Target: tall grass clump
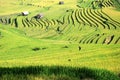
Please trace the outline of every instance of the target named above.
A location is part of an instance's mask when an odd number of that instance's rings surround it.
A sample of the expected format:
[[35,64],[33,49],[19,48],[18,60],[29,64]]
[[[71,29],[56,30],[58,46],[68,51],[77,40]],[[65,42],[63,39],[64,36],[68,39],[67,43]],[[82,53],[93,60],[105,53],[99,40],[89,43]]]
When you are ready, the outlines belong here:
[[36,77],[40,79],[40,78],[44,78],[41,80],[54,80],[52,79],[57,80],[72,80],[70,79],[79,80],[89,79],[94,80],[120,80],[120,78],[116,75],[111,72],[107,71],[108,70],[94,69],[90,69],[85,67],[81,68],[75,67],[77,68],[70,67],[54,66],[30,66],[28,67],[15,67],[11,68],[7,67],[8,68],[2,68],[1,66],[0,71],[0,80],[8,79],[11,80],[34,80],[35,77],[36,79]]

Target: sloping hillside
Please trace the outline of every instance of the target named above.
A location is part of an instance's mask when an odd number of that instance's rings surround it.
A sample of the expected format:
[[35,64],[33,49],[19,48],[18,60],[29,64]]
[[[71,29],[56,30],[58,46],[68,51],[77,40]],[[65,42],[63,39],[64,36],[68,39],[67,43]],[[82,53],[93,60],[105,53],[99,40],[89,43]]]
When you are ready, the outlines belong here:
[[[54,5],[48,5],[42,8],[40,6],[40,11],[37,10],[33,12],[30,12],[31,14],[27,16],[24,16],[20,15],[20,13],[10,15],[2,16],[0,18],[1,23],[11,25],[16,28],[21,30],[25,32],[27,36],[30,36],[36,38],[45,38],[62,40],[71,41],[75,41],[79,43],[91,43],[98,44],[96,43],[105,44],[111,44],[109,43],[115,44],[119,44],[119,36],[120,22],[118,17],[120,16],[120,12],[119,11],[115,11],[115,4],[113,1],[107,0],[103,0],[105,1],[84,1],[78,2],[80,4],[76,5],[75,1],[74,4],[71,4],[72,1],[64,1],[64,4],[59,4],[53,1],[54,3]],[[39,19],[33,17],[40,13],[43,14],[44,17],[43,17]],[[23,2],[25,3],[21,6],[27,7],[29,6],[27,2]],[[37,6],[35,5],[32,6],[34,3],[31,3],[32,8],[31,6],[31,9],[35,7]],[[71,5],[73,7],[67,7]],[[53,12],[57,12],[57,14],[55,13]],[[87,4],[87,6],[84,5]],[[109,11],[110,13],[110,14],[108,13]],[[49,0],[48,3],[50,2]],[[86,32],[87,30],[87,34]]]
[[[120,80],[117,78],[113,79],[114,75],[120,75],[120,48],[120,20],[119,1],[113,0],[62,0],[64,1],[56,0],[9,0],[11,1],[6,0],[2,0],[0,3],[0,70],[4,70],[3,67],[10,67],[14,73],[14,69],[21,70],[26,70],[30,67],[17,69],[18,67],[35,66],[49,66],[43,69],[48,69],[42,76],[46,78],[47,72],[53,68],[56,69],[54,66],[66,66],[69,71],[69,67],[74,67],[77,72],[78,68],[81,71],[81,68],[86,67],[94,70],[91,79],[100,80],[100,79],[107,80],[107,78],[98,78],[102,74],[108,74],[113,76],[108,80]],[[81,72],[81,75],[81,76],[89,80],[89,76],[88,77],[86,72],[83,76]],[[51,75],[53,74],[52,78],[58,74],[53,71]],[[4,71],[0,73],[4,79],[4,77]],[[65,72],[62,76],[63,77],[65,73],[65,79],[68,72]],[[104,69],[113,72],[111,73],[104,71]],[[72,77],[78,76],[76,80],[79,80],[78,74]],[[100,68],[100,72],[95,70]],[[10,68],[5,68],[6,71]],[[9,72],[5,74],[9,74],[11,72],[7,71]],[[28,14],[24,13],[28,11]],[[36,69],[42,69],[37,67]],[[71,68],[70,68],[70,70],[75,70]],[[71,74],[70,73],[68,77],[69,78]],[[59,79],[61,77],[57,75]],[[47,78],[42,80],[48,80]],[[85,68],[85,70],[90,71],[88,70]],[[38,73],[39,71],[34,73]],[[70,80],[70,78],[66,79]],[[35,77],[34,75],[31,76]],[[83,80],[85,79],[80,78]],[[54,67],[48,67],[52,66]],[[10,77],[6,75],[5,76]],[[39,79],[42,77],[38,78]],[[30,79],[33,80],[35,79]]]

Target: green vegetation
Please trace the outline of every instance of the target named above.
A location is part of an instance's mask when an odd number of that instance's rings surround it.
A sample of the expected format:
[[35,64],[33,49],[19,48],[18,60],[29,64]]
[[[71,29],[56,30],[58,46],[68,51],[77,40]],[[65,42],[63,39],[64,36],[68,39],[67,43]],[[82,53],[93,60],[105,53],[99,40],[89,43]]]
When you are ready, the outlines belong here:
[[[41,80],[74,80],[72,79],[77,80],[84,80],[86,79],[91,80],[95,79],[96,80],[119,80],[119,77],[118,77],[112,73],[108,71],[104,70],[100,70],[94,69],[93,70],[86,68],[75,68],[69,67],[53,66],[49,66],[51,67],[45,66],[38,66],[34,67],[24,67],[18,68],[20,67],[8,68],[0,68],[0,77],[1,77],[0,79],[18,80],[27,80],[25,79],[30,80],[36,80],[37,78]],[[17,77],[20,76],[19,78]]]
[[[119,5],[116,0],[73,0],[75,1],[65,0],[63,4],[59,4],[59,0],[16,0],[4,0],[0,2],[0,80],[40,80],[91,80],[95,79],[96,80],[119,80],[120,70],[120,41],[120,18]],[[29,11],[30,15],[24,16],[20,13],[25,11]],[[38,18],[34,17],[38,14],[42,14],[42,17]]]

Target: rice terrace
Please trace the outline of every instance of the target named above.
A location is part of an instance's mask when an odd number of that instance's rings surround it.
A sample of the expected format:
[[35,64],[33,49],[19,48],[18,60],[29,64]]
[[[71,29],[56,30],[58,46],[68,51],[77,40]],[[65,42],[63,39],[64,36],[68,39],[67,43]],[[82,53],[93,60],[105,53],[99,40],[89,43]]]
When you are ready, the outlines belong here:
[[120,80],[120,0],[0,0],[0,80]]

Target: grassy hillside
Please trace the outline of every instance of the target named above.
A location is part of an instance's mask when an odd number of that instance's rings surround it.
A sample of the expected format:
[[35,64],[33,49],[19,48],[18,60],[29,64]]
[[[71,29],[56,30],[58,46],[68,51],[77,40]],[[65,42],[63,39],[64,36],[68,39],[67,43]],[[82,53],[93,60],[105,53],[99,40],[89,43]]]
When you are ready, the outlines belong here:
[[[26,80],[26,79],[31,80],[76,80],[82,79],[89,80],[95,79],[96,80],[119,80],[120,70],[120,40],[120,19],[119,4],[114,0],[76,0],[72,1],[68,0],[63,0],[64,2],[63,4],[59,4],[59,0],[13,0],[7,1],[9,0],[0,1],[0,72],[0,76],[1,76],[0,80],[8,80],[10,76],[11,76],[11,80],[17,80],[21,79]],[[21,12],[29,10],[30,14],[26,16],[21,16]],[[43,17],[39,19],[34,18],[38,13],[43,14]],[[16,70],[16,73],[23,72],[23,73],[15,75],[14,70]],[[68,70],[75,72],[68,74]],[[20,78],[16,76],[23,76]],[[34,69],[38,69],[35,71],[34,73]],[[27,72],[28,69],[31,72]],[[94,73],[91,76],[90,73]],[[4,74],[4,69],[6,71]],[[12,73],[13,75],[8,75]],[[58,72],[64,70],[62,72]],[[75,74],[72,76],[70,75]],[[9,71],[10,68],[10,73]],[[33,68],[33,73],[32,71]]]

